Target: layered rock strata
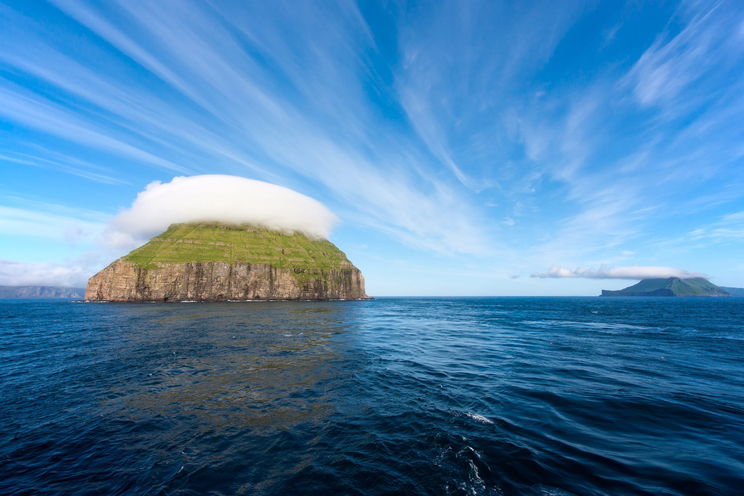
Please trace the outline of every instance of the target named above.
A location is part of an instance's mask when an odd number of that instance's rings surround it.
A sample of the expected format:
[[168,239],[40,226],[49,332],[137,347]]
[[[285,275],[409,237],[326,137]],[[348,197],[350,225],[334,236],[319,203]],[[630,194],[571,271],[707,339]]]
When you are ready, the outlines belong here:
[[89,280],[86,292],[86,299],[92,301],[217,301],[240,300],[279,300],[366,299],[364,280],[360,271],[353,267],[345,269],[325,271],[307,271],[303,269],[284,269],[265,264],[231,264],[220,262],[163,263],[154,268],[144,268],[123,260],[117,260]]

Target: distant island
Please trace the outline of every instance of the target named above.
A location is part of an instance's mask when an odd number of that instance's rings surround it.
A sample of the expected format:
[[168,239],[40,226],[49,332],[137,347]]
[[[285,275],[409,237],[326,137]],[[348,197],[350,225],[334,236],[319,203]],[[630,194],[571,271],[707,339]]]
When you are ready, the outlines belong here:
[[138,302],[143,301],[175,302],[186,301],[275,300],[318,300],[367,299],[362,274],[335,245],[324,239],[316,239],[297,232],[288,233],[249,225],[231,225],[219,223],[188,223],[171,225],[168,230],[113,263],[89,279],[84,298],[90,301]]
[[79,288],[52,286],[43,286],[28,285],[24,286],[0,286],[0,299],[9,299],[14,298],[18,299],[41,298],[67,298],[72,299],[79,298],[83,298],[85,293],[85,289]]
[[631,286],[618,291],[602,290],[601,296],[605,297],[642,296],[687,297],[715,297],[744,296],[744,288],[728,288],[720,287],[701,277],[684,279],[676,277],[664,278],[645,279]]

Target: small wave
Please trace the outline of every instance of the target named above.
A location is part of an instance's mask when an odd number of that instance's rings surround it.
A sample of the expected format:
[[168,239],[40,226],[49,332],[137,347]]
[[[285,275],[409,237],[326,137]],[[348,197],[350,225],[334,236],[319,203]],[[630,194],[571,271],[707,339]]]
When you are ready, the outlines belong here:
[[587,322],[573,321],[551,320],[545,320],[537,321],[532,320],[528,321],[521,321],[524,324],[541,327],[562,327],[585,328],[597,329],[616,330],[637,330],[641,331],[650,330],[659,330],[659,327],[651,327],[609,322]]
[[570,492],[563,490],[559,488],[547,487],[541,486],[539,489],[541,496],[575,496],[575,493]]
[[[11,394],[4,396],[3,417],[15,437],[0,444],[0,494],[29,493],[46,484],[59,492],[74,492],[78,480],[94,480],[99,493],[202,493],[206,484],[214,493],[259,492],[267,496],[298,493],[343,494],[355,492],[491,496],[511,494],[542,496],[631,493],[655,494],[702,493],[740,494],[742,475],[738,446],[744,409],[743,373],[744,308],[727,299],[685,300],[683,312],[678,300],[614,301],[609,311],[562,299],[495,299],[493,304],[509,308],[509,314],[492,317],[489,299],[416,300],[378,299],[374,309],[362,312],[342,305],[245,301],[259,305],[199,305],[192,309],[143,304],[76,307],[60,302],[0,303],[0,375]],[[246,469],[246,456],[258,458],[260,464]]]
[[482,415],[471,412],[465,412],[465,416],[466,416],[478,422],[485,424],[493,424],[494,422]]

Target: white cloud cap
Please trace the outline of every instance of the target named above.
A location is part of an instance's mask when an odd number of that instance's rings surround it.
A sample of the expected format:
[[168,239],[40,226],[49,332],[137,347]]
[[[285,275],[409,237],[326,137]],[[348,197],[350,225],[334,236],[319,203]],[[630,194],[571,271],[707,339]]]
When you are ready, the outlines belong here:
[[172,223],[217,221],[232,224],[249,223],[283,231],[302,232],[312,237],[327,238],[338,218],[318,201],[287,188],[265,182],[227,175],[198,175],[187,177],[176,177],[168,183],[152,182],[137,197],[131,206],[113,218],[105,236],[107,244],[113,247],[123,247],[137,244],[163,231]]
[[573,270],[557,266],[553,266],[545,273],[532,274],[532,277],[543,278],[579,278],[602,279],[644,279],[677,277],[683,279],[706,277],[702,274],[674,268],[662,266],[637,266],[611,267],[601,266],[597,269],[591,268],[577,268]]

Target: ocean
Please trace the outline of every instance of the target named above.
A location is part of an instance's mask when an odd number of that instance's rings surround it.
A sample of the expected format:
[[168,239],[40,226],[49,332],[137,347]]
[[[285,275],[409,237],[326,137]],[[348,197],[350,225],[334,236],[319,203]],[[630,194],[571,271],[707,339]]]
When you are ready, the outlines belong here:
[[90,304],[48,300],[0,300],[0,495],[70,495],[552,495],[744,495],[744,298],[512,298],[382,298],[372,301],[179,304]]

